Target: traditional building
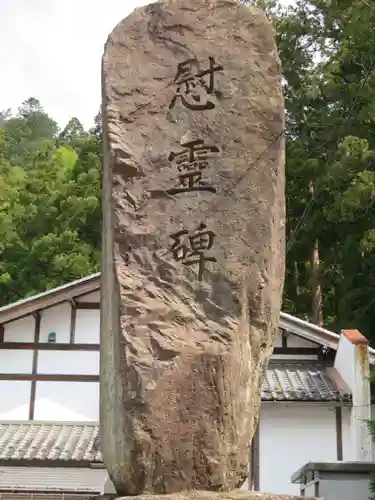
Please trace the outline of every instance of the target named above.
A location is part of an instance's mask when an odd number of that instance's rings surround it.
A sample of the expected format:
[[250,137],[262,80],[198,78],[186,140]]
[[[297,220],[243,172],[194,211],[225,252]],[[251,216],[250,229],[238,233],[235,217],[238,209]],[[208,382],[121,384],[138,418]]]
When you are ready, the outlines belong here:
[[[47,494],[90,496],[102,493],[111,486],[101,459],[99,436],[99,365],[100,275],[96,274],[13,304],[0,308],[0,480],[0,494],[24,495]],[[260,423],[252,446],[250,480],[243,487],[281,493],[298,493],[298,486],[290,483],[290,476],[307,461],[352,460],[371,460],[371,441],[366,422],[371,416],[371,399],[368,378],[370,364],[375,364],[375,351],[369,347],[365,338],[358,331],[345,331],[339,335],[286,314],[282,313],[276,346],[263,383]]]

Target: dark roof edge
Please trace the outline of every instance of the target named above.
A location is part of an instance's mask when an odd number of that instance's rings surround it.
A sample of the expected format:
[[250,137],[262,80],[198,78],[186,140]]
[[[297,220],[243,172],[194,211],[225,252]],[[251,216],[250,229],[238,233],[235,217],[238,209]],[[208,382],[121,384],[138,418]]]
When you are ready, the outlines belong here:
[[319,472],[340,473],[344,473],[346,474],[351,473],[364,474],[373,473],[375,470],[375,462],[351,462],[333,461],[331,462],[308,462],[294,473],[291,477],[291,482],[295,484],[299,483],[304,481],[304,476],[315,471]]
[[[85,294],[95,290],[100,289],[100,272],[98,272],[67,284],[5,306],[0,307],[0,323],[5,323],[32,313],[36,311],[70,299],[76,296]],[[339,343],[340,335],[334,332],[328,330],[286,313],[282,312],[280,314],[279,327],[294,334],[318,344],[325,345],[337,351]],[[375,364],[375,349],[369,347],[369,358],[370,364]]]
[[11,459],[0,459],[0,466],[28,467],[42,467],[46,468],[50,467],[59,468],[77,468],[100,469],[105,469],[104,462],[93,462],[85,460],[76,460],[72,459],[68,460],[53,460],[47,458],[41,459]]
[[51,426],[56,425],[67,426],[71,425],[78,426],[88,426],[99,427],[99,421],[71,421],[47,420],[49,421],[43,420],[0,420],[0,428],[2,424],[3,425],[21,425],[25,426],[40,425],[46,425]]
[[0,307],[0,323],[5,323],[33,313],[41,309],[49,307],[71,299],[77,296],[86,294],[100,289],[100,273],[96,273],[83,278],[25,299],[23,299],[8,305]]
[[349,395],[341,396],[343,395],[338,395],[336,399],[325,400],[319,399],[313,400],[315,399],[290,399],[286,398],[282,399],[281,398],[275,399],[270,399],[272,398],[266,399],[262,398],[261,401],[262,403],[277,404],[288,404],[290,403],[294,405],[301,404],[306,405],[308,404],[322,406],[351,406],[352,402],[351,396]]

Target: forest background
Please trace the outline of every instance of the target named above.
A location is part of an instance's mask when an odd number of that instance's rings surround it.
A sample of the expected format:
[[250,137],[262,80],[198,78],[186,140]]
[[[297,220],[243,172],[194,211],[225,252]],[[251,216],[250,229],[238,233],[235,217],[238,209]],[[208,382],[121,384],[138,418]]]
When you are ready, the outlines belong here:
[[[372,0],[299,0],[287,10],[275,0],[257,0],[274,22],[283,70],[286,111],[286,136],[287,268],[283,304],[284,311],[338,332],[343,328],[357,328],[375,345],[375,5]],[[100,183],[102,159],[100,113],[95,117],[93,129],[86,130],[74,116],[62,130],[44,110],[37,98],[31,97],[21,105],[16,116],[4,109],[0,114],[0,306],[98,271],[100,254]]]

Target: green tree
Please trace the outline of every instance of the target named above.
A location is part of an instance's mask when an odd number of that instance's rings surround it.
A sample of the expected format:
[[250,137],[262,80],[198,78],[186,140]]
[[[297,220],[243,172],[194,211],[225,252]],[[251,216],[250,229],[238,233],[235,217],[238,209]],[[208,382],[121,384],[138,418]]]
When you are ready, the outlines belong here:
[[[286,109],[286,139],[287,265],[283,310],[306,318],[313,319],[311,278],[312,274],[311,257],[313,248],[319,249],[321,264],[314,277],[321,285],[323,297],[324,325],[334,329],[357,327],[373,342],[375,319],[375,119],[375,4],[364,0],[357,2],[346,0],[299,0],[287,9],[274,0],[253,0],[255,4],[264,9],[275,24],[278,45],[283,67],[283,81]],[[98,270],[100,244],[100,219],[101,117],[98,113],[93,129],[85,131],[77,118],[72,118],[62,132],[34,98],[24,102],[15,117],[7,111],[0,113],[0,289],[3,304]]]
[[84,130],[83,126],[78,119],[74,117],[68,123],[64,129],[59,135],[59,139],[60,143],[73,144],[75,140],[76,140],[87,135]]
[[[287,223],[288,245],[287,272],[284,299],[284,310],[311,318],[310,255],[316,238],[319,242],[320,256],[322,260],[321,272],[326,326],[336,329],[354,326],[372,339],[375,316],[371,297],[375,297],[374,275],[375,271],[375,208],[374,203],[375,97],[374,93],[375,73],[375,4],[333,0],[300,0],[285,12],[279,9],[274,17],[285,82],[284,90],[287,112],[286,132],[287,142]],[[314,183],[315,199],[310,199],[308,187],[310,182]]]
[[53,148],[58,127],[55,121],[53,120],[45,113],[38,100],[34,98],[30,98],[23,102],[18,111],[18,115],[13,118],[8,110],[0,121],[1,126],[5,133],[7,150],[6,154],[11,164],[16,165],[21,164],[26,167],[26,165],[32,167],[35,155],[45,147]]
[[100,228],[100,180],[101,160],[100,141],[96,135],[84,131],[77,120],[71,120],[66,128],[64,141],[59,142],[57,124],[44,112],[37,99],[28,99],[20,108],[16,118],[5,114],[0,130],[0,295],[3,304],[40,292],[99,270]]

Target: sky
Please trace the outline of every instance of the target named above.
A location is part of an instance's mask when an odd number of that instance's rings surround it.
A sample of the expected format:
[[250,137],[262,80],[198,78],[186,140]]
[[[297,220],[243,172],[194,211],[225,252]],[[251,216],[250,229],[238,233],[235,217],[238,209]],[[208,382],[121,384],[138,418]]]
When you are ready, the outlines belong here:
[[101,59],[106,39],[116,24],[133,11],[135,7],[151,2],[144,0],[0,0],[0,111],[10,108],[16,112],[23,101],[30,97],[39,99],[46,112],[62,127],[75,115],[87,129],[92,126],[94,117],[99,110],[101,95]]
[[0,0],[0,111],[11,108],[15,113],[24,100],[30,97],[38,98],[46,112],[63,128],[72,117],[77,117],[86,128],[92,127],[95,114],[99,111],[101,96],[101,60],[106,39],[116,24],[138,7],[152,0]]

